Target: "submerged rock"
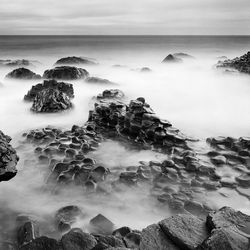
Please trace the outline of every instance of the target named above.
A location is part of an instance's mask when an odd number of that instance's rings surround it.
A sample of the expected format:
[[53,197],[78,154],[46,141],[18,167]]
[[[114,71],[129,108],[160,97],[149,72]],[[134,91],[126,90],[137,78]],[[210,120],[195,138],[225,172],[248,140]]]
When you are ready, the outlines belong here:
[[65,57],[58,60],[55,64],[60,65],[72,65],[83,64],[92,65],[96,65],[98,64],[94,61],[93,60],[81,57],[72,56],[70,57]]
[[179,58],[171,54],[170,54],[161,62],[166,63],[175,63],[182,62],[182,59]]
[[30,80],[37,79],[41,79],[41,76],[35,73],[28,69],[24,68],[17,68],[19,69],[15,69],[6,75],[6,78],[19,79]]
[[0,182],[3,181],[7,181],[14,177],[16,175],[17,171],[16,166],[19,159],[16,153],[16,152],[9,143],[11,141],[11,137],[10,137],[6,135],[0,130]]
[[43,78],[49,79],[53,79],[64,80],[62,79],[69,80],[75,80],[85,78],[89,76],[89,74],[87,70],[80,68],[69,66],[61,66],[57,67],[54,67],[56,68],[46,70],[43,75]]
[[116,84],[113,82],[109,81],[109,80],[97,77],[88,77],[84,80],[88,83],[101,84]]
[[55,112],[62,111],[68,109],[72,107],[72,104],[68,95],[63,92],[56,89],[48,88],[50,89],[45,89],[38,93],[34,99],[33,104],[31,110],[32,110],[36,112]]
[[228,59],[223,61],[219,61],[216,66],[218,68],[235,69],[240,72],[250,74],[250,51],[245,54],[239,57],[237,57],[233,59]]
[[55,80],[44,80],[44,82],[36,85],[33,85],[32,87],[24,97],[24,100],[31,101],[33,101],[38,94],[42,91],[46,89],[57,89],[62,92],[66,94],[71,98],[75,97],[74,96],[74,92],[73,85],[68,83],[62,82],[58,82]]

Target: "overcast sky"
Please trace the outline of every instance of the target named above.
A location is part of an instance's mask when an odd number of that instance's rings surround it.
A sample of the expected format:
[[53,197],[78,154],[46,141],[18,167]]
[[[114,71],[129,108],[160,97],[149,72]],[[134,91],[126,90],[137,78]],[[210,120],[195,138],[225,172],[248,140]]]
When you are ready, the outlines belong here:
[[4,0],[0,0],[0,35],[18,34],[19,35],[34,34],[65,35],[69,34],[84,35],[117,35],[123,34],[134,35],[150,34],[161,35],[207,35],[211,34],[220,35],[230,34],[235,35],[250,35],[250,0],[87,0]]

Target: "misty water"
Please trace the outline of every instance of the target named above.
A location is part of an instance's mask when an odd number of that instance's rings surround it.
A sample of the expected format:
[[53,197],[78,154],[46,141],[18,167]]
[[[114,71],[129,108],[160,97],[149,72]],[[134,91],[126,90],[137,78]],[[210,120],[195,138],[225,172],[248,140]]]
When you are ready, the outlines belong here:
[[[146,185],[137,189],[127,189],[120,193],[114,193],[110,196],[92,195],[86,195],[76,187],[68,188],[58,193],[53,192],[47,188],[45,182],[48,172],[45,166],[37,162],[32,145],[22,143],[23,139],[22,134],[32,129],[40,128],[50,125],[69,130],[73,124],[82,125],[87,121],[89,110],[93,108],[92,97],[109,88],[118,88],[125,92],[127,102],[142,95],[160,117],[167,119],[184,133],[200,140],[201,147],[206,147],[204,142],[207,137],[223,135],[235,137],[250,136],[250,117],[249,113],[250,101],[250,80],[249,76],[237,73],[224,73],[214,67],[221,55],[230,58],[241,55],[249,50],[250,37],[244,37],[0,37],[0,59],[23,59],[35,60],[35,67],[29,69],[41,75],[45,69],[52,68],[54,63],[60,58],[66,56],[82,56],[96,59],[100,63],[96,66],[83,66],[89,71],[90,75],[108,79],[118,85],[106,85],[86,83],[82,80],[72,82],[74,86],[75,96],[73,100],[74,108],[65,112],[54,114],[36,114],[30,111],[31,103],[24,103],[23,98],[31,86],[42,81],[15,81],[5,79],[5,75],[13,69],[5,67],[0,68],[0,130],[12,137],[12,143],[21,159],[17,166],[18,172],[17,176],[11,180],[0,184],[0,208],[18,213],[32,214],[44,218],[52,216],[60,207],[72,204],[81,206],[88,215],[85,221],[79,221],[76,226],[84,227],[88,220],[100,212],[112,220],[116,226],[128,226],[139,229],[156,222],[171,215],[170,211],[149,194],[149,189]],[[95,158],[104,166],[120,171],[141,161],[162,160],[167,156],[147,150],[134,150],[113,141],[108,141],[103,143],[97,151],[93,153]],[[211,204],[215,208],[227,205],[250,214],[250,201],[233,190],[222,188],[219,192],[215,191],[205,195],[197,195],[197,199]],[[179,64],[162,64],[161,62],[169,53],[184,52],[194,56],[194,59],[185,59]],[[229,169],[224,169],[225,175],[230,176],[238,175]],[[139,72],[141,67],[149,67],[152,72]]]

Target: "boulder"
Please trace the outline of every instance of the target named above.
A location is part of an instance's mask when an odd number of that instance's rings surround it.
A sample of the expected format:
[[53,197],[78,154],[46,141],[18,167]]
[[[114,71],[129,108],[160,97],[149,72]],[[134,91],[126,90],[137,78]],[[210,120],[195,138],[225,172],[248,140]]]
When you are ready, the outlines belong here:
[[155,250],[153,249],[162,250],[179,250],[179,248],[167,237],[158,224],[153,224],[142,230],[141,239],[139,249],[142,250]]
[[37,112],[55,112],[62,111],[68,109],[72,107],[72,104],[68,95],[63,92],[58,90],[59,89],[47,89],[43,90],[35,97],[31,110]]
[[38,74],[37,74],[26,68],[17,68],[19,69],[15,69],[6,75],[6,78],[16,79],[31,80],[37,79],[41,79],[41,76]]
[[61,241],[62,246],[64,250],[90,250],[94,248],[97,243],[95,237],[87,233],[85,233],[80,229],[77,228],[70,230],[68,233],[63,235]]
[[113,82],[109,81],[109,80],[97,77],[88,77],[84,80],[88,83],[99,84],[116,84]]
[[123,238],[125,243],[128,248],[137,249],[138,249],[140,244],[141,238],[141,234],[136,232],[131,232],[129,233]]
[[69,66],[60,66],[58,67],[54,67],[56,68],[46,70],[43,75],[43,78],[49,79],[68,80],[72,80],[83,79],[89,76],[89,74],[87,70],[80,68]]
[[107,100],[113,99],[117,99],[117,100],[121,99],[125,96],[123,92],[121,90],[117,89],[107,89],[109,90],[105,90],[100,94],[96,96],[97,100],[104,100],[109,99]]
[[237,57],[233,59],[228,59],[223,61],[219,61],[216,66],[217,68],[234,69],[235,69],[240,72],[250,74],[250,51],[245,54],[239,57]]
[[89,223],[90,229],[91,232],[94,233],[107,235],[112,233],[114,229],[114,225],[111,221],[101,214],[98,214],[98,215],[91,219]]
[[58,82],[55,80],[44,80],[43,83],[40,83],[32,86],[32,87],[24,97],[24,100],[29,101],[33,101],[38,94],[42,91],[46,89],[57,89],[62,92],[66,94],[71,98],[75,97],[74,96],[74,92],[73,85],[69,83],[62,82]]
[[15,150],[13,148],[9,143],[11,141],[11,137],[10,137],[6,135],[1,131],[0,132],[0,182],[3,181],[7,181],[14,177],[16,175],[17,171],[16,166],[19,159],[17,155]]
[[186,250],[193,250],[197,248],[208,236],[208,234],[205,221],[201,220],[198,218],[194,216],[186,214],[181,214],[179,215],[173,216],[164,220],[162,220],[159,224],[162,230],[168,237],[170,239],[181,249]]
[[94,236],[97,242],[97,245],[91,250],[98,250],[105,249],[109,247],[125,247],[125,245],[122,239],[114,236],[112,235],[103,235],[99,234]]
[[58,65],[74,65],[83,64],[92,65],[96,65],[98,64],[94,61],[90,59],[85,58],[81,57],[72,56],[68,57],[65,57],[58,60],[55,64]]
[[182,62],[182,59],[179,58],[171,54],[170,54],[161,62],[166,63],[177,63]]

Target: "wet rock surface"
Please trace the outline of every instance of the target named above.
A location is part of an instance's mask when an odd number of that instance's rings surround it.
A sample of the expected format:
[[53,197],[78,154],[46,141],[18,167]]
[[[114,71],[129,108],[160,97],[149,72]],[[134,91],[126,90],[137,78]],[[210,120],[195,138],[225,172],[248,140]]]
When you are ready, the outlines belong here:
[[239,57],[237,57],[233,59],[227,59],[223,61],[219,61],[216,66],[217,68],[234,69],[235,69],[240,72],[250,74],[250,52],[247,52],[247,53]]
[[6,135],[0,130],[0,182],[3,181],[7,181],[14,177],[16,175],[17,171],[16,166],[19,159],[14,148],[10,145],[11,137],[10,137]]
[[174,55],[170,54],[166,57],[165,58],[162,62],[163,63],[178,63],[182,62],[182,59]]
[[58,60],[55,64],[58,65],[75,65],[82,64],[93,65],[97,65],[97,63],[93,60],[87,58],[72,56],[68,57],[65,57]]
[[36,79],[41,79],[41,76],[38,74],[37,74],[26,68],[17,68],[19,69],[15,69],[6,75],[6,78],[15,79],[31,80]]
[[57,66],[59,67],[54,67],[56,68],[46,70],[43,75],[43,78],[49,79],[66,80],[72,80],[83,79],[89,76],[89,75],[88,71],[82,68],[75,67],[71,66]]

